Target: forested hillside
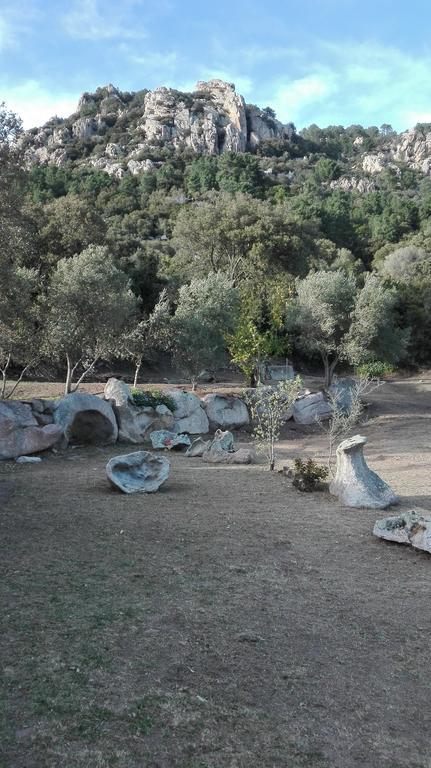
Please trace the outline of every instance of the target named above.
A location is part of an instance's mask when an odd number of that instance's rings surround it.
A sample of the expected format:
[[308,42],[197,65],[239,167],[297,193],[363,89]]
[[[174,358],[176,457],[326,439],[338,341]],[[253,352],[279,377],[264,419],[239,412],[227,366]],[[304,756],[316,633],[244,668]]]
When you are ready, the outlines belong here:
[[[311,127],[298,132],[292,124],[282,126],[271,109],[247,105],[228,83],[198,83],[195,93],[186,94],[170,89],[124,93],[110,86],[82,96],[76,113],[66,120],[54,118],[43,127],[25,132],[5,106],[0,113],[1,175],[0,209],[1,265],[5,290],[0,301],[0,355],[3,367],[54,364],[78,369],[111,357],[126,357],[138,365],[166,353],[193,377],[199,369],[234,360],[249,374],[257,360],[298,352],[313,361],[323,356],[321,338],[313,345],[304,345],[304,305],[300,308],[301,286],[311,288],[313,273],[333,273],[341,295],[352,297],[327,320],[328,303],[334,309],[336,297],[329,295],[316,323],[340,325],[348,314],[349,340],[334,339],[324,352],[355,365],[383,362],[415,366],[431,362],[431,175],[431,125],[421,125],[398,136],[389,126]],[[322,282],[315,289],[315,307],[322,298]],[[352,322],[357,336],[352,353]],[[72,351],[66,337],[75,334]],[[84,314],[89,327],[79,327]]]

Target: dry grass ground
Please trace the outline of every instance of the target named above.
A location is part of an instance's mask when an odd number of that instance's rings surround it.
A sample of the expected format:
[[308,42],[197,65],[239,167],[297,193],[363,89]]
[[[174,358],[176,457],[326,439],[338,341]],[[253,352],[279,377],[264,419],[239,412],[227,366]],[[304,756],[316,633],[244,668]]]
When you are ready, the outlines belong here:
[[[103,470],[108,459],[121,451],[113,449],[78,448],[46,457],[40,465],[0,464],[2,633],[1,766],[5,768],[424,768],[431,767],[430,716],[431,556],[377,540],[371,534],[376,512],[343,508],[327,494],[300,495],[283,475],[268,473],[263,466],[239,467],[211,466],[173,454],[171,477],[158,494],[126,496],[110,491]],[[413,380],[389,383],[372,396],[371,421],[362,431],[369,435],[368,461],[399,492],[401,510],[416,504],[431,510],[431,380]],[[323,455],[324,438],[313,429],[287,430],[280,448],[282,462],[296,455]]]

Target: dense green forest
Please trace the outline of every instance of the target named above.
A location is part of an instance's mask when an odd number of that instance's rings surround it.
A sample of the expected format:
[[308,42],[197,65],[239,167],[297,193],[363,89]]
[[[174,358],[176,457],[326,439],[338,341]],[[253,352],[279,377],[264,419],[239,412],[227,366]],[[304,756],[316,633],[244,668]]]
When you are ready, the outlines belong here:
[[[21,133],[20,121],[3,106],[0,112],[0,208],[2,296],[0,300],[0,354],[3,376],[29,366],[43,370],[69,368],[69,375],[111,358],[127,358],[139,367],[166,354],[193,378],[203,368],[234,361],[251,377],[257,364],[269,357],[297,355],[315,365],[323,357],[356,365],[380,362],[410,366],[427,365],[431,360],[431,178],[405,164],[383,170],[370,191],[342,188],[335,182],[350,172],[358,150],[377,150],[391,132],[390,126],[365,129],[360,126],[319,128],[315,125],[286,139],[264,141],[251,152],[204,156],[163,146],[148,148],[145,156],[155,164],[153,170],[134,175],[127,171],[119,178],[71,159],[60,167],[49,164],[25,165],[24,153],[30,139],[16,142]],[[320,327],[321,336],[309,344],[310,328]],[[85,158],[85,141],[74,145],[75,154]],[[85,315],[89,327],[79,327]]]

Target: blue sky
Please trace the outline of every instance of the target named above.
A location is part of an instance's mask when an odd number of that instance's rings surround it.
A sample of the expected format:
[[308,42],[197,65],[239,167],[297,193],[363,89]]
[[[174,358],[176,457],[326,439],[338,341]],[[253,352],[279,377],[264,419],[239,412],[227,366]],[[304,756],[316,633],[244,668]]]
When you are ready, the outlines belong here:
[[218,77],[233,82],[248,102],[272,106],[283,121],[292,121],[300,128],[315,121],[318,125],[360,123],[368,126],[388,122],[400,131],[420,121],[431,121],[431,3],[427,0],[218,0],[212,3],[189,0],[0,0],[0,99],[21,114],[27,127],[41,124],[54,114],[65,116],[74,111],[80,93],[111,82],[125,91],[168,85],[188,91],[196,81]]

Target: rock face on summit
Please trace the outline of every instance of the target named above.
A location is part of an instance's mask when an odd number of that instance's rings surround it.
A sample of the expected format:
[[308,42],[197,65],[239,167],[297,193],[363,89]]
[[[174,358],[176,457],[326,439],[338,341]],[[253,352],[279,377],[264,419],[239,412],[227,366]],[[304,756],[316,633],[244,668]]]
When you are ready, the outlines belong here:
[[[150,147],[170,146],[175,150],[190,149],[198,154],[218,155],[224,152],[242,153],[265,140],[290,138],[294,131],[292,124],[284,125],[274,117],[270,110],[263,110],[254,105],[247,105],[241,95],[236,92],[234,85],[220,80],[197,82],[194,92],[186,93],[167,87],[135,93],[123,93],[111,85],[100,88],[93,94],[84,93],[79,102],[77,112],[66,119],[53,118],[41,128],[26,132],[24,140],[28,162],[63,165],[71,159],[101,169],[120,178],[127,170],[134,174],[151,171],[154,166],[152,161],[142,156]],[[79,157],[83,144],[85,149]]]

